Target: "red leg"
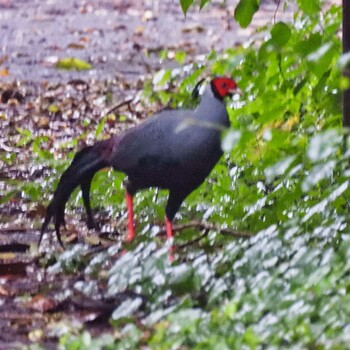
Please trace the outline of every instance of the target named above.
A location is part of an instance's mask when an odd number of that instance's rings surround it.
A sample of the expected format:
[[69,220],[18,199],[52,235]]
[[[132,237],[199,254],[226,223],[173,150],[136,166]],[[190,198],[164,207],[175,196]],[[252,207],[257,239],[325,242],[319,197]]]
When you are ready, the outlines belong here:
[[135,236],[134,216],[133,203],[133,196],[128,192],[126,192],[127,215],[127,229],[126,242],[130,243],[131,242],[134,240]]
[[[167,216],[165,216],[165,223],[166,227],[167,235],[168,240],[173,240],[173,234],[172,225],[172,221],[169,220]],[[169,258],[170,262],[173,262],[174,258],[174,253],[173,255],[174,250],[174,246],[172,244],[169,250]]]
[[167,234],[167,238],[169,239],[173,238],[172,221],[170,221],[167,217],[166,215],[165,217],[165,221]]

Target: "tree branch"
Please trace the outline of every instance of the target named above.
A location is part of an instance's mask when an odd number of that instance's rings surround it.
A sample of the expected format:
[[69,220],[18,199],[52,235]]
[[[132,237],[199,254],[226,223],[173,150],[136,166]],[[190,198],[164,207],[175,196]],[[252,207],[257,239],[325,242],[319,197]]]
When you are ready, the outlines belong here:
[[[212,231],[216,231],[221,234],[227,236],[229,236],[237,238],[249,238],[253,236],[254,234],[250,232],[245,231],[241,231],[229,228],[222,228],[219,226],[209,222],[197,221],[194,220],[186,223],[175,225],[173,227],[173,231],[175,232],[179,232],[185,229],[190,228],[194,228],[200,230]],[[161,234],[165,234],[167,230],[163,229],[158,233]]]

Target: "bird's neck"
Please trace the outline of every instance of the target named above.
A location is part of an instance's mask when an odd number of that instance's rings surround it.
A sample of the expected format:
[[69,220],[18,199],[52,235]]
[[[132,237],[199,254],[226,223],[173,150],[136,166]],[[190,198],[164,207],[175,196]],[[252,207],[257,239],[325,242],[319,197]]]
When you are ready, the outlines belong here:
[[226,108],[224,102],[215,97],[209,85],[204,91],[203,95],[202,95],[200,104],[197,107],[194,114],[198,119],[215,124],[226,127],[230,126],[229,125],[229,120]]

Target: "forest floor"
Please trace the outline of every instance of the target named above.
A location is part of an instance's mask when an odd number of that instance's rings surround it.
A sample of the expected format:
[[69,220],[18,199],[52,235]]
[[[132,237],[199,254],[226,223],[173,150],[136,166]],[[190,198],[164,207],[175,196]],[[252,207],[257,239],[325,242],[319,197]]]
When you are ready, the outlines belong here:
[[[7,74],[3,73],[1,79],[34,82],[50,81],[61,82],[79,78],[88,79],[127,79],[138,80],[146,74],[155,72],[166,65],[165,61],[160,62],[159,54],[166,49],[170,58],[177,50],[186,51],[190,60],[213,49],[220,51],[254,40],[260,34],[254,34],[255,29],[270,22],[291,19],[292,11],[284,12],[282,3],[278,8],[274,1],[263,1],[260,9],[249,28],[242,30],[233,19],[234,7],[237,1],[227,1],[225,6],[218,1],[200,11],[196,8],[190,9],[185,18],[182,12],[178,1],[166,0],[148,0],[143,1],[131,0],[77,1],[49,1],[33,0],[29,2],[24,0],[0,0],[0,68],[5,69]],[[61,71],[55,68],[56,60],[66,57],[78,57],[93,64],[93,68],[87,72]]]

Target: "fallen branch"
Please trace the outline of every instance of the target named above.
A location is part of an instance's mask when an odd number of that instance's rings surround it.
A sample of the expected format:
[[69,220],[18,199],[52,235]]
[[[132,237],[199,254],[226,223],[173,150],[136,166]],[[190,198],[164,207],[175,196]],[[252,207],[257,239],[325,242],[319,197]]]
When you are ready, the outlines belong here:
[[[178,232],[188,228],[195,228],[201,230],[213,231],[217,231],[220,234],[227,236],[231,236],[237,238],[249,238],[253,236],[254,234],[250,232],[246,231],[241,231],[229,228],[222,228],[217,225],[214,224],[209,222],[197,221],[192,221],[182,224],[174,225],[173,228],[173,232]],[[159,234],[165,234],[166,230],[164,229],[159,232]]]
[[211,230],[205,230],[204,233],[195,239],[187,242],[183,244],[179,245],[177,245],[177,249],[182,249],[188,246],[191,246],[199,242],[204,238],[207,236],[210,231]]

